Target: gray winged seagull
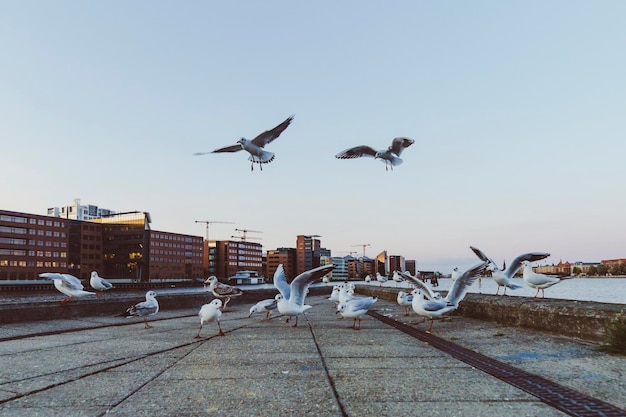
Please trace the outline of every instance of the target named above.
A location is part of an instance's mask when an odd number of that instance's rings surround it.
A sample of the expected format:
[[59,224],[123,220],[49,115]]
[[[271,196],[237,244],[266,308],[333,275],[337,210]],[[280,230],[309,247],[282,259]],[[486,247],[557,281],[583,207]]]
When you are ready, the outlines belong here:
[[341,159],[351,159],[363,157],[372,157],[375,159],[379,159],[385,163],[386,170],[388,170],[390,166],[392,171],[394,166],[400,165],[403,161],[400,157],[403,150],[413,144],[415,140],[405,137],[395,137],[390,146],[385,150],[378,150],[366,145],[361,145],[349,148],[335,155],[336,158]]
[[512,282],[512,280],[515,275],[523,266],[523,261],[527,261],[532,262],[544,259],[550,256],[550,253],[538,252],[533,252],[527,253],[517,256],[507,268],[500,269],[494,261],[483,253],[480,249],[470,246],[470,249],[483,261],[489,262],[491,264],[492,276],[498,287],[495,295],[498,295],[500,287],[504,287],[503,295],[506,295],[507,288],[513,290],[523,287]]
[[253,172],[254,163],[258,163],[261,170],[262,170],[262,165],[273,161],[275,157],[274,153],[264,150],[264,147],[280,136],[280,135],[290,124],[294,116],[291,116],[275,127],[260,134],[251,140],[244,138],[239,139],[236,144],[216,149],[210,152],[197,152],[193,155],[203,155],[211,153],[237,152],[241,150],[245,150],[250,154],[249,161],[251,161],[251,169]]

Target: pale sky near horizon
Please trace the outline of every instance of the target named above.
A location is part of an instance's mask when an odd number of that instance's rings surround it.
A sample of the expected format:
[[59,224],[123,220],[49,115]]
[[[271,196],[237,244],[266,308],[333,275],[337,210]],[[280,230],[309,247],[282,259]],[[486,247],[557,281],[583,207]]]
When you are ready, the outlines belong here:
[[[230,239],[236,228],[263,231],[247,234],[268,249],[294,246],[298,234],[317,234],[334,256],[363,251],[359,244],[372,244],[364,251],[372,258],[382,250],[417,261],[418,269],[450,272],[454,266],[469,267],[478,261],[468,246],[477,246],[498,263],[534,250],[553,254],[542,263],[589,262],[626,257],[626,139],[626,34],[624,1],[327,1],[305,2],[281,1],[0,1],[0,135],[3,145],[0,175],[4,184],[0,208],[44,215],[48,207],[70,205],[74,199],[118,211],[149,211],[155,230],[204,236],[206,228],[195,220],[230,221],[236,224],[211,224],[210,239]],[[292,125],[265,149],[276,154],[275,161],[251,172],[247,152],[191,156],[195,152],[212,150],[258,134],[278,124],[294,114]],[[405,163],[386,173],[384,163],[370,159],[337,160],[334,154],[361,143],[383,150],[397,135],[416,140],[401,156]]]

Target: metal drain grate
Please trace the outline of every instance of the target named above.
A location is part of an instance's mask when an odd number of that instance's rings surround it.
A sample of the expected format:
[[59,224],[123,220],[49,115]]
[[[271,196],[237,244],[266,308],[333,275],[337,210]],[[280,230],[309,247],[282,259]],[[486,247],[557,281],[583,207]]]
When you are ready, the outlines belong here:
[[507,383],[523,390],[536,397],[545,403],[571,416],[582,417],[600,416],[605,417],[626,417],[626,411],[603,401],[581,393],[534,374],[525,371],[440,338],[376,312],[370,310],[369,315],[448,354]]

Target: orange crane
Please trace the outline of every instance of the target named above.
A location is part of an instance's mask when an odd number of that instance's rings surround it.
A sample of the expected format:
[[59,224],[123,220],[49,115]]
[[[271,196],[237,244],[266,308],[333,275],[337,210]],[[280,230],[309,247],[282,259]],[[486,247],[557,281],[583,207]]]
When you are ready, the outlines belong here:
[[206,240],[208,243],[209,239],[209,225],[212,224],[220,223],[223,224],[234,224],[234,222],[222,221],[212,221],[206,220],[200,221],[196,220],[195,223],[202,223],[206,225]]
[[355,245],[350,245],[354,247],[355,246],[361,246],[363,250],[363,255],[365,258],[365,248],[369,246],[371,246],[371,244],[359,244]]

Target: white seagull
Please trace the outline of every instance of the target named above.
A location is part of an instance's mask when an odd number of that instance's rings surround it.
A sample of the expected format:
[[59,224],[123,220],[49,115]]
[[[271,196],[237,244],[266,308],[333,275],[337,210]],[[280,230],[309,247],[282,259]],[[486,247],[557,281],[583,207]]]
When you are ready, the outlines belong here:
[[499,269],[496,263],[492,259],[488,257],[480,250],[474,247],[470,246],[470,248],[481,260],[491,263],[492,276],[498,287],[495,295],[498,295],[500,287],[504,287],[503,295],[506,295],[507,287],[513,290],[523,287],[512,282],[513,278],[523,265],[522,264],[523,261],[527,261],[532,262],[540,260],[550,256],[550,253],[536,252],[527,253],[517,256],[507,268]]
[[265,320],[271,320],[271,312],[277,308],[277,304],[279,297],[280,299],[280,294],[275,297],[276,298],[262,300],[258,302],[250,308],[248,317],[251,317],[255,313],[261,312],[265,312]]
[[367,275],[366,275],[365,279],[364,279],[366,283],[370,283],[372,280],[372,278],[370,274],[369,274]]
[[243,291],[236,287],[225,284],[219,282],[216,276],[212,275],[204,281],[205,284],[209,284],[209,289],[215,297],[224,300],[223,309],[225,309],[228,303],[232,297],[236,297],[242,295]]
[[549,276],[544,274],[535,273],[529,261],[523,261],[523,280],[529,287],[537,289],[537,291],[534,296],[535,299],[541,290],[542,294],[542,298],[544,298],[544,289],[552,286],[570,277],[565,277],[561,278]]
[[392,278],[395,283],[397,288],[397,284],[400,283],[404,282],[406,280],[398,273],[399,272],[394,270],[394,272]]
[[351,159],[363,157],[372,157],[375,159],[379,159],[385,163],[386,171],[390,165],[392,171],[394,166],[400,165],[403,161],[399,157],[403,150],[413,144],[415,140],[404,137],[397,137],[392,140],[391,145],[385,150],[376,150],[369,146],[365,145],[356,146],[345,150],[335,155],[336,158],[341,159]]
[[381,275],[378,271],[376,274],[376,278],[380,285],[381,286],[388,280],[385,276]]
[[98,275],[97,271],[92,271],[90,279],[90,285],[93,289],[97,291],[97,297],[100,298],[102,293],[103,292],[111,289],[114,286],[110,282],[103,278]]
[[[343,316],[341,317],[355,318],[351,327],[355,330],[360,330],[361,326],[361,317],[366,314],[373,304],[377,301],[377,297],[358,297],[345,302],[340,303],[337,308],[337,312]],[[358,322],[358,328],[357,325],[357,320]]]
[[275,272],[273,280],[275,286],[282,296],[277,303],[278,310],[281,314],[289,316],[288,321],[290,317],[295,316],[296,319],[293,327],[297,327],[298,315],[303,313],[313,306],[303,304],[304,302],[309,285],[335,268],[334,264],[325,265],[306,271],[294,278],[290,285],[288,284],[285,275],[283,266],[281,263]]
[[132,306],[126,310],[127,311],[121,315],[129,318],[133,316],[142,317],[144,322],[144,328],[148,329],[152,327],[147,323],[148,316],[152,316],[157,314],[159,310],[159,305],[156,299],[157,294],[153,291],[148,291],[145,296],[146,301],[140,302]]
[[208,303],[203,305],[199,311],[198,315],[200,320],[200,325],[198,333],[194,338],[202,338],[201,333],[204,323],[216,321],[218,326],[218,336],[225,336],[220,324],[220,320],[222,313],[222,301],[219,299],[215,299]]
[[335,285],[332,290],[331,293],[330,297],[328,299],[336,303],[339,303],[339,297],[341,289],[341,285]]
[[52,280],[56,289],[67,296],[67,297],[61,300],[61,303],[64,304],[76,298],[83,298],[97,295],[93,292],[84,291],[84,287],[79,279],[72,275],[59,273],[40,273],[40,277]]
[[251,169],[253,171],[254,163],[258,163],[261,170],[262,170],[262,165],[273,161],[275,157],[274,153],[264,150],[263,148],[274,140],[279,137],[282,132],[287,128],[295,116],[291,116],[283,122],[272,129],[264,132],[260,134],[251,140],[242,137],[236,144],[216,149],[210,152],[198,152],[193,155],[202,155],[212,153],[236,152],[241,150],[245,150],[250,154],[249,161],[251,161]]
[[409,275],[401,274],[407,279],[411,281],[417,288],[412,292],[413,298],[412,305],[413,309],[416,313],[424,318],[421,323],[429,317],[431,321],[429,329],[425,332],[430,333],[435,318],[439,318],[448,313],[457,309],[459,304],[467,293],[469,287],[488,266],[490,262],[483,262],[472,267],[459,276],[454,282],[445,298],[441,298],[441,294],[433,292],[431,288],[420,280]]
[[454,267],[452,272],[451,275],[451,280],[454,282],[460,275],[459,269],[458,267]]
[[409,294],[403,291],[399,291],[397,295],[397,302],[400,306],[404,308],[404,316],[409,316],[410,314],[410,310],[412,306],[413,296],[412,294]]

